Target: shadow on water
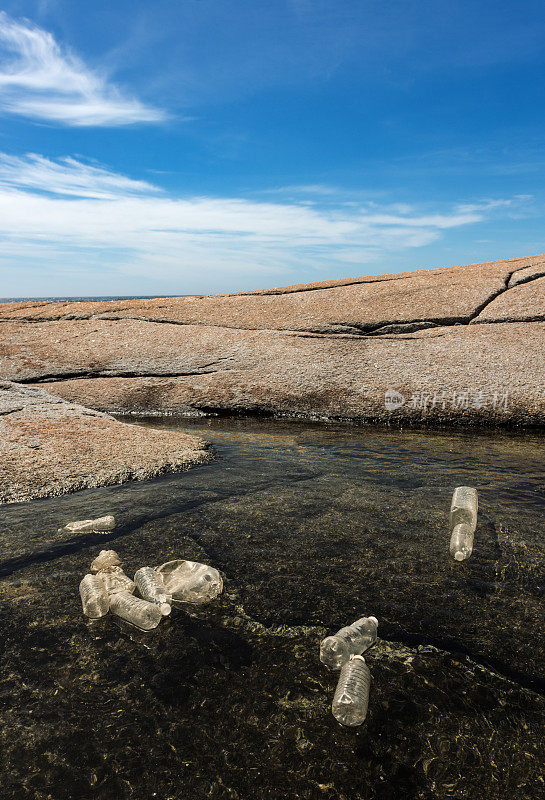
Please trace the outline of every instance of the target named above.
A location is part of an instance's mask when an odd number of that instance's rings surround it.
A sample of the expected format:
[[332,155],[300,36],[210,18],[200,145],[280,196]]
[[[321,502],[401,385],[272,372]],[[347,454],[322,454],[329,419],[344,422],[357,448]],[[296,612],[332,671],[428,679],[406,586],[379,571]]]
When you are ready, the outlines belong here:
[[[545,499],[541,437],[537,435],[433,433],[256,420],[153,420],[150,424],[167,428],[183,426],[212,440],[220,459],[185,473],[1,508],[0,628],[3,644],[0,702],[3,724],[0,735],[5,797],[42,800],[174,798],[294,799],[337,798],[545,798],[542,770],[545,753],[544,543],[541,531]],[[128,573],[178,556],[211,563],[224,573],[225,592],[214,604],[198,609],[179,607],[148,635],[113,617],[85,624],[77,593],[78,582],[99,549],[115,546]],[[373,679],[369,717],[361,729],[340,728],[328,711],[337,678],[318,663],[318,643],[323,634],[371,612],[379,618],[381,640],[368,656]],[[448,555],[447,513],[454,486],[475,485],[481,501],[474,553],[467,562],[455,563]],[[75,536],[59,530],[67,521],[114,513],[119,525],[110,534]]]
[[[235,491],[222,493],[213,499],[206,497],[180,504],[174,504],[155,513],[140,516],[133,520],[130,525],[117,525],[114,531],[106,533],[89,533],[66,539],[45,549],[38,549],[28,554],[0,561],[0,577],[6,577],[21,569],[36,564],[55,560],[61,557],[79,552],[93,546],[108,547],[113,547],[117,540],[137,531],[141,527],[148,523],[167,519],[172,516],[197,509],[203,505],[214,502],[222,503],[234,497],[265,491],[275,486],[269,482],[262,482],[254,487],[246,487]],[[290,477],[293,482],[312,479],[318,475],[307,474],[303,477],[296,475]],[[60,529],[56,532],[61,536],[67,534]]]

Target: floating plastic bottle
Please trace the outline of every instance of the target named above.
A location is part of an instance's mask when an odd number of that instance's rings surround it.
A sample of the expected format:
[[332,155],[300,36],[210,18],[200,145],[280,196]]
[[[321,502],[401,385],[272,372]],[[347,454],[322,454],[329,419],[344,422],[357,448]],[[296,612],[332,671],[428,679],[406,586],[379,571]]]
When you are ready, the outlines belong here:
[[132,594],[134,593],[136,588],[135,584],[123,571],[121,567],[117,566],[112,566],[99,573],[105,585],[107,591],[110,596],[120,591],[126,591]]
[[113,515],[106,515],[106,516],[94,519],[90,519],[71,522],[65,525],[61,530],[72,532],[106,532],[115,529],[115,519]]
[[178,559],[163,564],[155,569],[163,579],[165,589],[176,601],[194,604],[204,604],[216,598],[223,591],[223,583],[220,573],[216,569],[201,563]]
[[114,614],[131,623],[142,630],[150,630],[157,627],[163,616],[158,605],[136,597],[126,591],[121,591],[114,594],[110,599],[110,611]]
[[92,573],[97,573],[112,567],[121,567],[121,561],[117,553],[112,550],[101,550],[98,556],[93,561],[90,568]]
[[135,573],[134,580],[137,588],[144,599],[157,605],[164,616],[168,615],[171,611],[172,595],[166,592],[162,576],[151,567],[142,567]]
[[474,535],[477,523],[478,501],[477,491],[472,487],[462,486],[456,488],[453,495],[450,512],[450,529],[451,533],[450,546],[450,552],[457,561],[465,560],[472,554]]
[[363,657],[359,655],[353,656],[342,666],[332,705],[332,712],[337,721],[346,726],[356,726],[362,724],[366,717],[368,708],[371,676],[370,671]]
[[92,619],[97,619],[108,613],[110,603],[107,591],[101,576],[87,573],[80,583],[79,590],[82,602],[83,612],[86,616]]
[[342,628],[335,634],[324,639],[320,646],[320,659],[328,668],[333,670],[340,669],[349,659],[351,655],[360,655],[375,643],[377,637],[378,621],[375,617],[367,617],[358,620],[349,626]]

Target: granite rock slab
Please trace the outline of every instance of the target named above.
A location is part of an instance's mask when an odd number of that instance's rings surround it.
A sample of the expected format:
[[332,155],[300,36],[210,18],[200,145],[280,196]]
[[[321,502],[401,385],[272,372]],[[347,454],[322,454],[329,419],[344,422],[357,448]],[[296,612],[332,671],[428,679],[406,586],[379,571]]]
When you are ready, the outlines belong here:
[[0,307],[0,377],[21,383],[47,386],[49,393],[108,413],[166,414],[250,413],[404,423],[541,425],[545,420],[545,256],[539,255],[478,264],[341,280],[229,295],[83,303],[10,303]]
[[42,388],[34,388],[0,381],[0,504],[62,494],[80,489],[120,483],[127,480],[148,478],[166,471],[185,469],[191,465],[206,461],[211,455],[202,439],[178,431],[174,434],[126,425],[107,414],[91,410],[50,395]]

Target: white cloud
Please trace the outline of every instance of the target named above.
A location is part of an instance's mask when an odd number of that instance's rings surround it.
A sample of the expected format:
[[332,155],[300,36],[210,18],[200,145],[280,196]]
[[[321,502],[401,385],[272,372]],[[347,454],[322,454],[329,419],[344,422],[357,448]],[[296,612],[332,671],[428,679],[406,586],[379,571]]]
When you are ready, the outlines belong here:
[[287,275],[302,270],[325,269],[330,275],[352,263],[354,275],[361,264],[388,253],[427,245],[439,238],[445,230],[483,221],[497,202],[458,207],[447,213],[420,214],[407,205],[378,206],[376,202],[350,206],[317,207],[293,202],[260,202],[237,198],[170,197],[154,186],[69,157],[55,162],[34,154],[21,158],[0,155],[0,216],[1,262],[8,266],[17,263],[43,268],[51,265],[57,274],[70,265],[70,270],[104,270],[174,282],[180,287],[198,281],[205,285],[206,273],[212,273],[237,286],[242,275]]
[[21,189],[31,189],[59,195],[71,195],[82,198],[111,199],[158,192],[157,188],[147,182],[134,180],[119,174],[114,173],[102,167],[84,163],[71,157],[61,158],[56,162],[36,154],[29,154],[25,157],[10,156],[0,152],[0,186]]
[[51,34],[26,21],[19,22],[12,19],[4,12],[0,12],[0,109],[6,112],[37,119],[60,123],[69,126],[117,126],[145,122],[159,122],[167,117],[163,111],[145,105],[138,100],[129,97],[104,77],[88,68],[76,55],[67,50],[63,51]]

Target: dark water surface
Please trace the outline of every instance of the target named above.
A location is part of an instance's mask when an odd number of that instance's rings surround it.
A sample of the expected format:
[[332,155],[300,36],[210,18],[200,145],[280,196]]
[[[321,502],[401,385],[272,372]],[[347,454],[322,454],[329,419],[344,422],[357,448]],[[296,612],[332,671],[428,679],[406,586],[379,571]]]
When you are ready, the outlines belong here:
[[[543,439],[538,435],[442,433],[240,420],[154,421],[153,425],[190,428],[212,440],[220,457],[214,463],[178,475],[2,508],[0,553],[1,709],[2,796],[13,798],[133,800],[193,798],[345,800],[415,798],[544,798],[545,726],[544,576],[545,567]],[[109,617],[89,625],[83,621],[77,587],[92,558],[106,545],[118,550],[127,572],[178,557],[208,562],[223,571],[226,592],[211,606],[189,612],[176,608],[156,631],[145,635]],[[318,662],[318,644],[323,635],[365,614],[378,616],[380,641],[367,657],[373,678],[368,719],[360,729],[342,729],[331,716],[330,705],[337,677]],[[476,485],[481,501],[473,558],[458,564],[448,554],[448,508],[455,485]],[[119,524],[113,534],[69,537],[56,531],[64,522],[114,512]]]

